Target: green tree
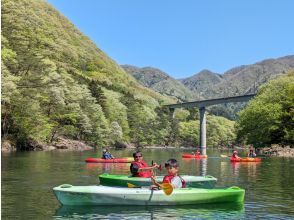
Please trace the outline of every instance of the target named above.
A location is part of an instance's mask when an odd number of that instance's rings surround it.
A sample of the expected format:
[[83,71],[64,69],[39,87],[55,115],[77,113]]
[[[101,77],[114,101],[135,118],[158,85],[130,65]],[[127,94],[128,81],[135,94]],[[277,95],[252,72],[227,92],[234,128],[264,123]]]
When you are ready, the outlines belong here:
[[271,144],[288,144],[293,145],[294,141],[293,136],[294,115],[293,113],[294,105],[293,107],[294,93],[294,73],[292,72],[285,76],[280,77],[270,81],[260,88],[258,95],[251,101],[245,109],[240,112],[240,119],[237,121],[238,139],[247,143],[260,147]]
[[196,121],[180,122],[179,125],[179,139],[182,145],[187,146],[197,146],[199,142],[199,121],[195,120]]
[[110,128],[110,136],[109,134],[110,142],[111,144],[115,144],[116,142],[120,142],[122,141],[123,133],[121,126],[118,124],[119,123],[115,121],[111,123]]

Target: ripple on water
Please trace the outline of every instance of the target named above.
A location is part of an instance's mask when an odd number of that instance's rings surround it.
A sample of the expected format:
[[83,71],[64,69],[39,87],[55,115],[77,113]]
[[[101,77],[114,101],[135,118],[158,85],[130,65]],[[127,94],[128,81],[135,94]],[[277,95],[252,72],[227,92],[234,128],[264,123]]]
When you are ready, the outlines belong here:
[[219,204],[205,205],[205,204],[181,206],[161,206],[157,207],[149,206],[126,206],[128,207],[116,206],[84,207],[77,207],[63,206],[56,210],[54,217],[56,219],[100,219],[180,219],[225,219],[240,219],[244,217],[244,205],[239,203],[235,204]]

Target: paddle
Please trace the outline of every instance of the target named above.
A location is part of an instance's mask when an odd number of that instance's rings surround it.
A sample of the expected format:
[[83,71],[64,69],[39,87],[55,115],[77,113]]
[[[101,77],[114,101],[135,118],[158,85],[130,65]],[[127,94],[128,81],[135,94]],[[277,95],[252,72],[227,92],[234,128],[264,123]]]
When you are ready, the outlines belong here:
[[[166,195],[171,195],[173,191],[173,186],[169,183],[161,183],[163,184],[159,184],[161,189],[163,190]],[[142,188],[140,187],[139,187],[133,184],[129,183],[127,183],[128,188]]]

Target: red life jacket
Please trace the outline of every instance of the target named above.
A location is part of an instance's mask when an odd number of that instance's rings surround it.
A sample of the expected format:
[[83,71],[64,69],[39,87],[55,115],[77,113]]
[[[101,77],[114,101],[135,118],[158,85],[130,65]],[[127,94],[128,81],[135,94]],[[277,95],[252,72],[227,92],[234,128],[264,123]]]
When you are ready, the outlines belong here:
[[[147,170],[149,171],[141,171],[134,175],[136,177],[140,177],[147,178],[151,177],[151,171]],[[140,162],[133,161],[131,164],[138,166],[139,168],[143,168],[148,167],[148,164],[143,160]]]
[[[172,175],[166,175],[163,179],[163,183],[171,183],[172,179],[176,176]],[[186,182],[180,175],[179,177],[181,180],[182,184],[182,188],[185,188],[186,186]]]

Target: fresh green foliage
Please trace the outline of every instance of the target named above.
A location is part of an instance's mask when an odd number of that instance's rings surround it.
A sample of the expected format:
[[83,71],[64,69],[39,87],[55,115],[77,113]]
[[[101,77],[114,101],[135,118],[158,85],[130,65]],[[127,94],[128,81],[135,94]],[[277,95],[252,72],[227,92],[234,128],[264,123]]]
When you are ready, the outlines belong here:
[[[185,142],[187,137],[189,143],[196,143],[198,127],[195,122],[198,117],[198,113],[194,111],[183,110],[176,113],[175,121],[171,119],[169,110],[161,105],[174,102],[178,96],[184,98],[186,92],[184,88],[167,91],[170,97],[164,96],[140,85],[137,81],[106,55],[88,38],[79,31],[63,16],[47,3],[41,0],[2,0],[2,63],[1,67],[2,71],[2,137],[16,142],[19,149],[27,149],[28,140],[45,143],[51,143],[58,137],[65,137],[93,143],[99,146],[118,143],[130,142],[140,146],[147,144],[173,144],[179,142]],[[180,84],[172,80],[171,85]],[[218,144],[218,136],[213,143]]]
[[275,143],[280,144],[287,144],[294,145],[294,135],[293,131],[294,119],[294,72],[289,73],[289,74],[270,81],[261,88],[257,97],[249,103],[249,104],[245,109],[240,112],[240,118],[237,123],[238,134],[238,138],[250,144],[254,144],[256,146],[262,146]]
[[190,115],[190,112],[188,110],[184,109],[176,109],[174,113],[174,118],[178,120],[179,121],[185,121],[187,120],[189,115]]
[[199,142],[199,121],[191,121],[185,122],[185,121],[179,123],[179,140],[182,145],[187,146],[198,146]]
[[[234,122],[222,117],[218,117],[211,115],[207,115],[207,146],[213,146],[226,145],[230,143],[235,140]],[[188,121],[183,121],[179,123],[179,140],[181,145],[188,146],[198,146],[199,142],[200,135],[199,131],[200,121],[198,120],[192,120]]]
[[122,97],[137,93],[141,95],[134,101],[138,103],[142,100],[151,100],[141,106],[144,110],[146,115],[155,115],[154,108],[169,99],[147,89],[141,86],[100,50],[85,36],[80,32],[63,16],[45,2],[36,0],[3,0],[2,5],[2,112],[2,131],[5,138],[9,137],[16,140],[20,146],[25,146],[25,141],[31,138],[43,142],[52,142],[58,135],[92,142],[103,145],[108,143],[109,132],[113,129],[112,122],[117,122],[122,129],[124,139],[129,140],[129,127],[127,119],[127,107],[121,101]]
[[207,145],[210,146],[219,146],[217,145],[227,146],[233,142],[234,142],[236,137],[235,132],[235,127],[234,129],[235,122],[227,119],[223,117],[217,117],[212,115],[208,115],[207,118]]

